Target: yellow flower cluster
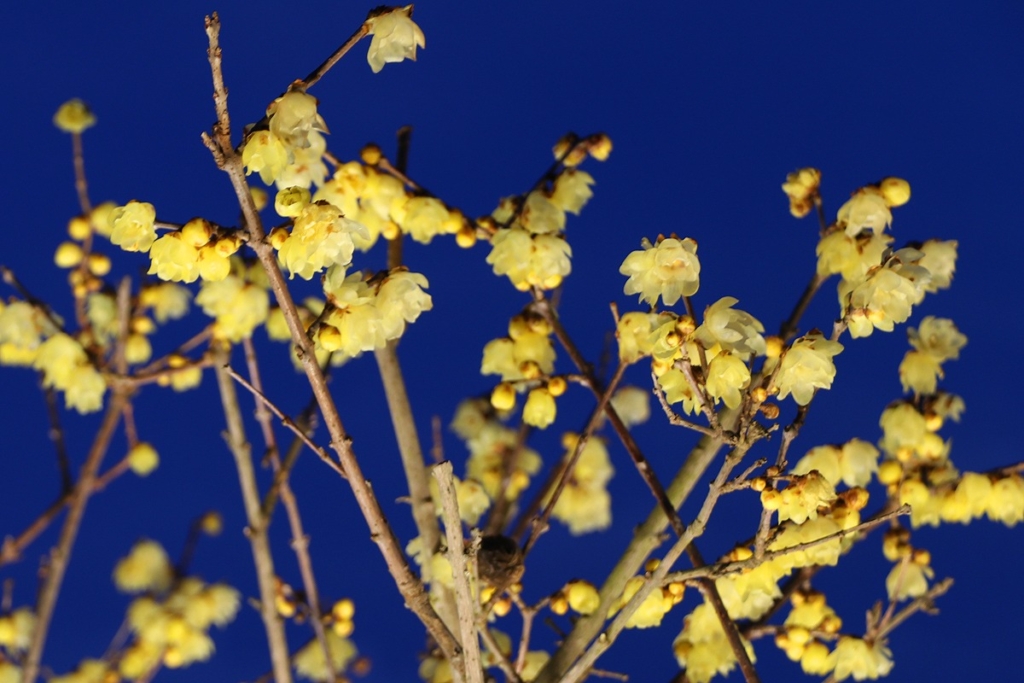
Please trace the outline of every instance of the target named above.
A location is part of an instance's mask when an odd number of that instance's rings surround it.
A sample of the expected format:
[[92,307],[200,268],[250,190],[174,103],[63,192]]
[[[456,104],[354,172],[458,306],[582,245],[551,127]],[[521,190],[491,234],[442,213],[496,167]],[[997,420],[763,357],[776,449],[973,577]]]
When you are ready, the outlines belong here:
[[957,328],[952,320],[927,316],[922,320],[919,328],[908,328],[908,336],[913,350],[907,352],[899,367],[900,379],[905,392],[912,391],[916,394],[930,395],[936,392],[938,379],[943,377],[942,362],[958,359],[960,350],[967,342],[967,338]]
[[333,666],[335,671],[330,672],[322,646],[315,637],[295,653],[293,663],[298,675],[313,681],[335,681],[335,674],[341,674],[357,654],[356,646],[347,638],[340,636],[333,629],[326,631],[325,635]]
[[782,185],[782,189],[789,199],[790,213],[797,218],[802,218],[810,212],[818,198],[821,175],[820,170],[813,168],[803,168],[787,175],[786,182]]
[[246,169],[246,174],[258,173],[265,185],[276,183],[279,189],[298,186],[308,188],[311,184],[322,185],[327,169],[321,158],[326,150],[326,141],[321,133],[327,132],[326,124],[317,111],[317,99],[299,89],[292,89],[271,103],[267,110],[267,128],[254,131],[247,139],[242,151],[242,161]]
[[833,485],[815,469],[805,474],[792,476],[787,486],[782,490],[767,488],[761,492],[760,499],[765,510],[778,512],[779,522],[790,520],[799,525],[809,519],[817,519],[819,508],[828,508],[837,497]]
[[234,588],[221,583],[207,584],[195,577],[176,578],[166,551],[156,541],[140,541],[115,567],[114,580],[119,589],[126,592],[146,594],[133,600],[128,609],[127,621],[134,638],[118,662],[119,674],[128,680],[135,680],[146,676],[159,664],[171,668],[177,668],[208,659],[213,654],[214,644],[207,632],[212,625],[223,626],[233,620],[240,604],[240,596]]
[[[707,683],[716,675],[727,675],[736,665],[736,658],[714,609],[705,601],[685,617],[683,629],[673,643],[673,649],[679,665],[686,668],[687,678],[694,683]],[[754,650],[750,643],[744,639],[743,643],[751,661],[756,661]]]
[[542,462],[537,452],[525,446],[518,447],[517,433],[494,419],[489,419],[465,440],[470,453],[466,468],[466,478],[481,483],[492,501],[500,495],[504,478],[508,473],[508,483],[505,489],[505,498],[510,501],[516,500],[522,491],[529,486],[531,476],[539,472]]
[[852,676],[856,681],[867,680],[874,680],[887,675],[891,671],[893,664],[890,651],[883,641],[868,642],[863,639],[851,636],[842,636],[828,659],[828,667],[834,671],[833,675],[838,682]]
[[269,297],[264,283],[262,270],[257,263],[249,269],[237,258],[232,261],[232,273],[221,280],[204,282],[195,300],[205,313],[215,319],[213,333],[215,338],[235,343],[251,336],[255,328],[266,321],[269,313]]
[[75,339],[64,333],[56,333],[40,344],[32,366],[43,373],[43,383],[45,387],[52,387],[64,393],[66,405],[82,414],[98,411],[102,406],[106,383],[103,377],[92,364],[81,344]]
[[74,671],[63,675],[55,676],[49,679],[49,683],[108,683],[113,680],[118,680],[118,676],[105,661],[94,659],[83,659]]
[[878,471],[878,460],[880,453],[871,443],[858,439],[853,439],[841,446],[826,445],[813,448],[791,468],[791,473],[797,475],[807,474],[812,471],[816,471],[834,487],[841,482],[851,487],[864,487],[870,482],[872,474]]
[[810,634],[814,632],[835,635],[842,626],[842,621],[826,603],[824,594],[813,591],[796,591],[791,598],[791,610],[784,623],[786,629],[776,634],[775,643],[793,661],[799,661],[804,672],[809,675],[823,676],[832,671],[833,665],[829,659],[830,651],[826,644]]
[[30,608],[22,607],[9,612],[0,616],[0,646],[11,652],[22,652],[28,648],[36,625],[36,616]]
[[[571,534],[578,535],[607,528],[611,523],[611,498],[606,486],[615,473],[603,440],[596,436],[591,436],[583,448],[561,494],[552,511],[552,516],[567,525]],[[576,449],[579,438],[577,434],[567,433],[562,437],[562,445],[566,450],[563,460],[567,460]]]
[[[667,587],[653,590],[626,621],[625,627],[642,629],[656,627],[660,625],[665,615],[677,604],[681,601],[683,596],[681,592],[671,590]],[[612,604],[609,610],[609,617],[613,616],[627,604],[640,590],[648,579],[644,576],[634,576],[627,580],[623,592]]]
[[31,366],[34,362],[44,338],[56,333],[57,329],[45,313],[28,302],[16,300],[6,303],[0,300],[0,364],[14,366]]
[[399,338],[404,332],[407,324],[414,322],[423,311],[432,310],[432,298],[423,290],[429,285],[424,275],[397,268],[381,279],[367,282],[360,271],[347,276],[342,267],[332,266],[323,278],[323,285],[330,309],[319,328],[316,337],[317,344],[324,350],[352,358],[363,352],[381,348],[390,340]]
[[165,281],[190,283],[200,278],[208,282],[221,281],[231,273],[230,257],[239,250],[243,242],[239,235],[219,230],[205,219],[197,218],[186,223],[180,230],[172,231],[155,240],[149,250],[151,264],[148,272]]

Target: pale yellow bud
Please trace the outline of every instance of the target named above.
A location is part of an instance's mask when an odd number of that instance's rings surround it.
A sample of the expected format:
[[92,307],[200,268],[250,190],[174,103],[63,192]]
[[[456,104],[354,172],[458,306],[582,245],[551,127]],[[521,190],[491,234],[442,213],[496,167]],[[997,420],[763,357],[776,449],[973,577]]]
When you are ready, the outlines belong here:
[[612,142],[609,136],[603,133],[598,133],[589,137],[587,141],[587,146],[590,156],[599,161],[605,161],[609,156],[612,150]]
[[77,244],[73,242],[62,242],[58,247],[54,256],[54,261],[57,266],[61,268],[69,268],[77,266],[82,260],[84,254],[81,247]]
[[324,350],[332,352],[340,350],[343,345],[342,336],[338,328],[328,324],[322,324],[317,334],[317,339],[320,345]]
[[110,272],[112,266],[110,258],[104,254],[98,253],[90,253],[87,258],[87,265],[90,272],[97,277],[102,277],[106,275]]
[[492,392],[490,399],[491,405],[497,410],[503,411],[510,410],[515,407],[516,395],[514,387],[508,383],[499,383]]
[[156,469],[159,463],[159,457],[155,448],[149,443],[141,442],[132,447],[127,456],[130,469],[137,475],[141,477],[146,476]]
[[784,348],[784,343],[782,339],[776,336],[765,337],[766,347],[766,357],[770,359],[775,359],[780,357]]
[[197,249],[207,244],[214,233],[214,229],[210,222],[201,218],[196,218],[187,222],[181,229],[182,241]]
[[496,601],[492,609],[493,612],[496,616],[501,617],[506,616],[511,610],[512,604],[512,600],[506,596]]
[[352,635],[354,631],[354,622],[350,620],[337,620],[332,623],[331,627],[334,634],[342,638],[346,638]]
[[462,248],[470,248],[474,246],[477,240],[475,228],[472,225],[464,224],[455,235],[456,244]]
[[83,216],[77,216],[69,220],[67,232],[71,238],[79,241],[83,241],[90,236],[92,229],[91,224],[88,218]]
[[595,586],[585,581],[573,581],[568,584],[564,590],[569,606],[578,613],[586,615],[594,612],[598,607],[600,600],[598,592]]
[[567,598],[560,593],[552,597],[550,603],[550,608],[553,613],[560,616],[565,614],[568,611],[569,605]]
[[564,377],[558,376],[550,379],[547,385],[548,392],[554,397],[558,397],[564,394],[567,389],[567,382]]
[[887,485],[894,485],[899,483],[903,475],[903,467],[897,460],[886,460],[879,464],[878,474],[878,478],[881,483]]
[[365,164],[372,165],[378,164],[383,156],[383,152],[379,146],[370,142],[362,148],[360,152],[360,158]]
[[203,532],[209,536],[219,536],[223,529],[223,520],[221,514],[215,511],[209,511],[203,515],[200,521],[200,527]]
[[250,186],[250,193],[257,211],[261,211],[268,205],[269,201],[268,193],[262,188]]
[[352,600],[348,598],[344,598],[337,601],[332,608],[332,613],[336,620],[352,620],[354,616],[355,606]]
[[289,232],[286,228],[278,227],[272,230],[268,236],[268,240],[272,247],[279,251],[290,236]]
[[894,177],[888,177],[881,181],[879,185],[879,189],[886,203],[890,207],[898,207],[908,202],[911,195],[911,191],[909,183],[905,179]]

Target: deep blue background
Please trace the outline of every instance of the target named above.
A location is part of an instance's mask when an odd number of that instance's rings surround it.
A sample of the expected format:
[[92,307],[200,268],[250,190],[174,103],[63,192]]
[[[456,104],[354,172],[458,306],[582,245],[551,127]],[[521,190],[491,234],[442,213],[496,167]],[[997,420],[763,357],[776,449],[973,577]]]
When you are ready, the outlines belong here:
[[[1017,3],[669,3],[629,7],[621,2],[422,3],[415,14],[428,39],[418,61],[369,72],[363,43],[314,89],[331,130],[330,148],[346,159],[371,139],[391,151],[398,126],[414,125],[410,174],[469,215],[488,213],[500,196],[525,191],[550,161],[550,145],[566,131],[608,131],[616,146],[609,162],[586,166],[597,180],[595,199],[567,228],[575,259],[562,301],[566,325],[595,360],[611,327],[609,300],[630,311],[617,268],[642,237],[675,231],[699,240],[703,271],[697,308],[729,294],[774,330],[813,272],[816,223],[791,219],[779,186],[788,171],[810,164],[824,170],[823,192],[830,215],[856,187],[890,174],[912,183],[913,200],[894,214],[897,242],[934,237],[959,239],[960,259],[953,289],[928,298],[914,313],[951,316],[971,339],[960,361],[948,363],[945,386],[967,400],[965,421],[948,429],[957,466],[976,471],[1019,460],[1020,287],[1024,74],[1024,9]],[[0,257],[35,292],[70,314],[66,286],[50,258],[76,211],[68,138],[49,123],[55,109],[70,96],[88,100],[100,121],[84,138],[93,201],[146,199],[169,221],[199,215],[231,225],[237,213],[227,181],[198,139],[214,120],[201,17],[214,8],[222,13],[225,70],[235,125],[258,119],[269,100],[316,65],[360,23],[369,5],[313,1],[292,6],[259,0],[217,3],[13,3],[0,21],[4,218]],[[141,435],[161,449],[162,467],[144,481],[128,475],[91,501],[56,613],[44,661],[60,673],[106,649],[127,604],[108,580],[114,563],[141,536],[157,538],[176,554],[190,518],[215,507],[225,515],[224,536],[201,546],[194,568],[208,579],[227,579],[249,596],[256,594],[236,477],[219,435],[224,425],[210,375],[200,392],[180,395],[152,387],[135,403]],[[1021,532],[980,520],[971,526],[918,530],[914,543],[932,549],[934,570],[957,579],[937,618],[917,617],[893,635],[894,680],[1007,680],[1017,671]],[[407,262],[429,277],[436,307],[409,330],[400,348],[421,433],[427,439],[431,414],[448,421],[459,400],[492,385],[477,373],[481,348],[527,300],[488,272],[483,245],[468,253],[440,240],[407,248]],[[294,476],[324,596],[357,598],[355,643],[373,662],[372,681],[413,680],[422,630],[402,606],[344,484],[305,455]],[[0,533],[18,533],[57,494],[58,480],[35,376],[7,368],[0,374]],[[907,343],[902,329],[846,344],[835,390],[820,395],[795,451],[852,437],[877,440],[879,412],[901,391],[895,371]],[[621,448],[613,441],[613,529],[577,539],[557,528],[542,539],[527,573],[526,596],[535,600],[574,575],[599,581],[651,503]],[[364,467],[404,540],[415,532],[398,498],[397,455],[373,361],[367,358],[344,367],[332,386]],[[253,679],[269,667],[257,612],[245,606],[235,623],[215,636],[219,652],[210,663],[160,675],[169,682]],[[862,611],[883,594],[888,564],[874,539],[857,548],[838,570],[821,573],[821,582],[852,633],[862,630]],[[655,632],[629,632],[601,663],[641,681],[667,681],[677,669],[670,647],[693,596]],[[724,503],[700,547],[712,557],[752,530],[754,500]],[[637,439],[667,480],[694,439],[655,422],[637,429]],[[293,412],[308,400],[304,379],[287,368],[281,347],[262,344],[272,397]],[[579,428],[592,400],[572,388],[555,425],[535,443],[549,463],[558,456],[557,434]],[[15,606],[34,602],[36,559],[54,542],[56,526],[2,577],[13,577]],[[755,645],[766,681],[801,677],[769,642]],[[64,417],[74,462],[80,464],[99,419]],[[274,526],[279,573],[299,585],[283,517]],[[170,350],[204,323],[196,316],[167,326],[156,350]],[[828,284],[806,320],[825,328],[837,313],[833,283]],[[445,448],[461,473],[465,449],[446,431]],[[140,258],[117,253],[115,273],[138,272]],[[356,264],[377,269],[384,261],[379,248]],[[290,631],[296,646],[309,635],[297,626]],[[107,462],[124,452],[120,436]]]

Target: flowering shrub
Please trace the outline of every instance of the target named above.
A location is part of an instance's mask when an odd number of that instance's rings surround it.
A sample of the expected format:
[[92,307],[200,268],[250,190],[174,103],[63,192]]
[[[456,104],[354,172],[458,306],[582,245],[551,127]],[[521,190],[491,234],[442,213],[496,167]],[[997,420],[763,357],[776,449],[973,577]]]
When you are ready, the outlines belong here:
[[[670,612],[682,626],[670,650],[688,680],[698,683],[738,670],[755,682],[758,649],[776,646],[806,674],[860,680],[887,676],[898,660],[889,635],[917,611],[929,611],[951,585],[911,533],[919,527],[986,519],[1012,527],[1024,519],[1024,480],[1019,463],[980,473],[957,469],[944,428],[963,415],[964,401],[941,386],[944,364],[957,359],[968,340],[951,319],[927,315],[908,331],[910,349],[892,374],[904,388],[879,415],[879,432],[790,452],[818,397],[837,385],[837,359],[852,343],[907,322],[921,302],[954,284],[957,241],[896,239],[897,210],[911,199],[910,183],[894,176],[863,185],[833,215],[823,206],[821,170],[799,168],[781,184],[794,218],[817,215],[819,240],[810,283],[777,332],[769,327],[771,312],[747,312],[728,291],[705,291],[697,238],[688,234],[637,234],[640,249],[623,255],[617,278],[631,310],[613,309],[606,326],[617,342],[617,364],[598,372],[559,312],[559,291],[573,286],[568,214],[584,213],[596,179],[580,165],[607,160],[613,148],[610,136],[567,134],[553,144],[553,163],[527,191],[501,198],[490,214],[473,218],[451,198],[432,195],[405,167],[409,138],[400,136],[394,160],[373,143],[347,162],[327,148],[328,121],[310,90],[363,38],[370,37],[367,59],[373,72],[415,56],[426,40],[409,7],[378,7],[334,55],[238,127],[229,116],[218,16],[206,20],[217,121],[202,141],[231,184],[240,211],[237,225],[165,216],[143,199],[93,205],[87,190],[53,259],[66,273],[76,315],[65,321],[10,265],[2,268],[11,295],[0,304],[0,364],[34,369],[46,391],[72,413],[104,415],[96,439],[76,480],[65,463],[64,520],[34,605],[5,601],[0,616],[0,682],[37,679],[45,663],[46,639],[88,500],[128,470],[141,477],[160,472],[159,449],[140,438],[133,416],[135,397],[153,384],[186,393],[213,374],[244,504],[259,592],[250,599],[260,615],[272,679],[347,680],[371,664],[358,654],[355,608],[374,600],[332,599],[321,593],[291,478],[295,455],[307,448],[355,502],[405,604],[422,623],[428,640],[401,653],[431,683],[482,681],[495,670],[511,681],[575,682],[598,675],[599,659],[627,629],[667,628]],[[435,306],[430,280],[440,274],[412,271],[403,259],[404,236],[428,249],[448,239],[491,267],[499,288],[516,291],[521,306],[479,351],[480,384],[451,412],[449,425],[469,454],[429,464],[406,393],[396,347]],[[190,573],[198,537],[221,534],[222,519],[212,511],[194,521],[186,547],[176,560],[156,541],[141,540],[113,568],[116,588],[136,596],[126,608],[125,631],[105,653],[85,653],[76,670],[50,678],[63,683],[116,680],[149,681],[162,670],[198,665],[216,655],[217,627],[229,627],[245,600],[236,588]],[[345,428],[330,374],[344,384],[348,363],[374,354],[400,450],[401,475],[417,533],[400,538],[361,468],[371,449]],[[574,536],[601,532],[619,521],[611,482],[626,475],[643,479],[652,508],[600,586],[567,569],[557,585],[534,585],[527,569],[552,523]],[[864,625],[837,615],[814,579],[878,537],[890,567]],[[653,418],[663,419],[698,438],[672,478],[641,449],[631,429]],[[721,557],[705,558],[697,548],[717,507],[756,494],[761,511]],[[312,411],[290,417],[278,406],[280,395],[259,373],[268,362],[294,365],[306,378],[329,438],[317,438]],[[73,138],[77,186],[86,188],[81,137],[98,119],[82,101],[70,100],[57,111],[53,123]],[[285,512],[299,566],[298,580],[286,581],[268,531],[278,499]],[[209,321],[166,353],[156,351],[151,337],[175,335],[166,324],[185,316],[192,300]],[[274,481],[260,488],[244,414],[251,398]],[[838,301],[833,318],[803,330],[807,306],[835,275]],[[27,531],[10,530],[0,565],[17,561],[55,515],[47,512]],[[110,252],[133,252],[145,277],[113,279]],[[122,423],[129,449],[121,463],[101,469],[112,436]],[[593,410],[582,425],[565,426],[559,410],[570,401],[589,401]],[[558,423],[563,436],[554,452],[531,444],[531,438]],[[284,343],[272,361],[252,341],[259,330]],[[623,384],[630,365],[650,369],[642,387]],[[386,241],[387,267],[376,271],[368,251]],[[537,634],[547,618],[561,633],[556,643]],[[699,505],[690,517],[679,511],[688,498]],[[295,442],[288,451],[277,444],[284,432]]]

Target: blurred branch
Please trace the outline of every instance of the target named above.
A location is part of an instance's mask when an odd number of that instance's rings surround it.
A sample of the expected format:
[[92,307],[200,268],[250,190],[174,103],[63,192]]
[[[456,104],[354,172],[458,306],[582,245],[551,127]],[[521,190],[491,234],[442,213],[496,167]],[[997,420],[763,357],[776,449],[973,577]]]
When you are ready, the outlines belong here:
[[276,610],[275,593],[275,573],[266,524],[261,505],[251,453],[251,447],[246,437],[241,410],[228,365],[230,352],[222,347],[216,351],[217,361],[215,371],[227,428],[225,439],[236,465],[247,521],[246,535],[251,545],[260,597],[260,611],[266,633],[276,683],[290,683],[292,679],[287,642],[282,621]]
[[[310,613],[311,624],[327,665],[327,670],[333,675],[336,670],[325,633],[319,594],[309,550],[309,538],[304,531],[297,500],[290,486],[287,474],[278,479],[277,474],[282,473],[282,465],[271,415],[264,401],[256,399],[256,417],[261,429],[268,456],[275,474],[275,483],[279,488],[280,499],[285,509],[292,537],[291,545],[296,555]],[[262,395],[263,391],[258,361],[251,338],[246,338],[243,342],[246,361],[253,388]],[[269,524],[269,516],[261,503],[260,508],[261,518]]]

